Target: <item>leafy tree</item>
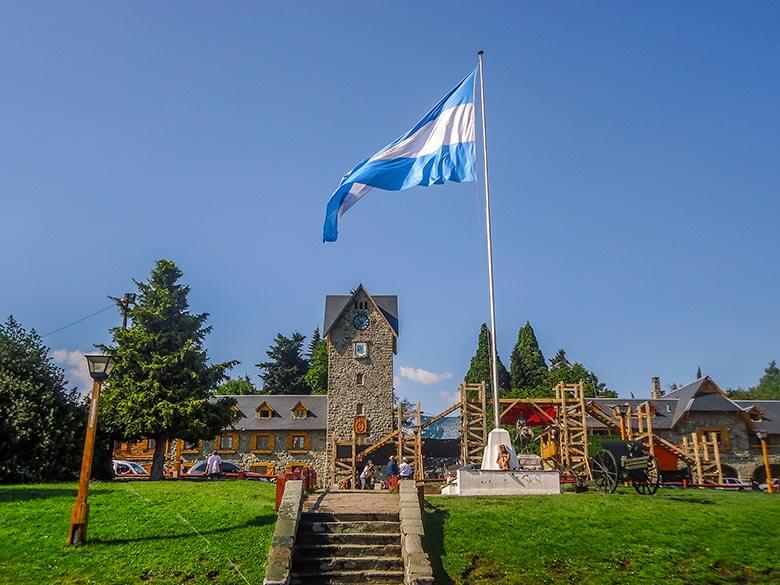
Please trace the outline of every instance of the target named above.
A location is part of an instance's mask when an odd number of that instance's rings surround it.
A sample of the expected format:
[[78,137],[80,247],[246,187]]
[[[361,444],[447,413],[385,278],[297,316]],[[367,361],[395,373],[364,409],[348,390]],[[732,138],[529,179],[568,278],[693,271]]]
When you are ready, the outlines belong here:
[[255,365],[265,371],[261,376],[263,383],[263,394],[308,394],[312,392],[305,379],[309,364],[302,354],[302,347],[306,336],[295,330],[289,338],[280,333],[276,335],[274,342],[266,353],[270,360]]
[[221,395],[246,395],[261,394],[251,381],[248,375],[245,375],[241,377],[233,379],[229,379],[219,385],[216,390],[216,394]]
[[551,360],[551,366],[546,381],[546,387],[551,391],[558,383],[573,384],[584,382],[585,395],[589,397],[616,397],[617,393],[607,388],[605,383],[599,380],[598,376],[579,362],[570,363],[563,349],[560,349],[556,355]]
[[[466,383],[478,383],[483,382],[487,385],[488,389],[492,388],[491,381],[492,377],[491,370],[491,339],[490,332],[486,324],[483,323],[480,330],[477,349],[475,355],[472,357],[469,369],[464,378]],[[509,374],[498,355],[497,354],[498,384],[500,390],[509,390],[511,386],[511,379]]]
[[763,375],[756,386],[748,389],[743,389],[729,390],[728,393],[731,398],[736,399],[771,400],[780,400],[780,368],[778,368],[775,360],[772,360],[764,371]]
[[117,361],[112,375],[107,381],[101,402],[101,421],[112,434],[125,440],[147,437],[155,439],[151,479],[163,479],[164,445],[166,439],[182,438],[192,440],[212,437],[237,419],[232,410],[236,400],[229,398],[214,400],[214,390],[225,377],[225,371],[237,362],[210,364],[203,343],[211,328],[205,325],[209,314],[190,314],[188,302],[189,286],[179,283],[182,272],[171,260],[158,260],[147,282],[134,281],[139,291],[136,304],[129,310],[132,326],[112,329],[113,346],[103,348],[114,355]]
[[511,380],[513,389],[531,389],[544,384],[548,371],[544,357],[539,347],[538,342],[530,322],[526,323],[519,331],[517,341],[511,354],[510,369]]
[[[309,369],[305,376],[305,381],[309,388],[312,394],[327,394],[328,372],[328,349],[326,340],[320,339],[313,351],[309,363]],[[315,333],[320,333],[316,329]]]
[[57,366],[49,355],[49,350],[35,331],[27,331],[10,315],[0,327],[0,483],[16,482],[70,480],[78,475],[86,421],[86,406],[73,388],[69,388],[63,370]]

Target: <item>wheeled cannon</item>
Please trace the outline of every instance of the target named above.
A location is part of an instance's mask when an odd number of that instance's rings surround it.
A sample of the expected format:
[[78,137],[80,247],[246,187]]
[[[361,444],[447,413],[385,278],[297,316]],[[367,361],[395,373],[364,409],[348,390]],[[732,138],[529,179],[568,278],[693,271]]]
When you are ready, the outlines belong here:
[[609,440],[602,443],[602,450],[590,459],[591,472],[594,484],[601,491],[608,493],[614,493],[619,483],[628,480],[639,494],[651,495],[656,492],[660,484],[660,474],[658,462],[654,456],[646,451],[642,443],[638,441],[625,441]]

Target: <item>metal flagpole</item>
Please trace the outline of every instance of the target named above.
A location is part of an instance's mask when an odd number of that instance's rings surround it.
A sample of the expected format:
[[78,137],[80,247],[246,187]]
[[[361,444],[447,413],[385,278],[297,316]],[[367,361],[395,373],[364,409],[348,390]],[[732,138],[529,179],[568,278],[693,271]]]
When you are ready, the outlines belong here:
[[484,83],[484,51],[478,51],[479,69],[481,113],[484,175],[487,244],[489,292],[491,327],[491,363],[494,416],[494,429],[498,429],[500,424],[498,377],[496,337],[496,324],[494,290],[492,238],[490,202],[488,164],[488,155],[486,121]]

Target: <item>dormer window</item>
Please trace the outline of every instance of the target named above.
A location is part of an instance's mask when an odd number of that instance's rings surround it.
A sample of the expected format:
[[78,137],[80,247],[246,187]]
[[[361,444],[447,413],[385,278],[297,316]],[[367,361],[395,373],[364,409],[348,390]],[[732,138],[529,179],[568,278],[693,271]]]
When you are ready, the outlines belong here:
[[304,403],[299,401],[292,409],[292,417],[295,419],[306,419],[308,416],[310,411],[305,405]]
[[271,419],[274,413],[274,409],[265,401],[257,407],[256,412],[256,418],[263,419]]

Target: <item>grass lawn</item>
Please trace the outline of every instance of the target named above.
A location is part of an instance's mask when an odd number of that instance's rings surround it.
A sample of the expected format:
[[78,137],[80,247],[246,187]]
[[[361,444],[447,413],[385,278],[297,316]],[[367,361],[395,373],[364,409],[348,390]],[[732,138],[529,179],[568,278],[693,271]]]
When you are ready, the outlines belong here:
[[546,584],[556,583],[642,585],[669,584],[780,584],[780,496],[752,493],[662,489],[654,496],[641,496],[620,488],[621,493],[610,496],[590,493],[555,496],[487,498],[428,497],[425,519],[426,549],[431,556],[437,584],[467,583]]
[[76,490],[76,484],[0,485],[0,584],[175,584],[261,584],[274,527],[274,485],[251,481],[185,482],[136,482],[91,483],[88,545],[81,547],[66,547],[67,530]]

